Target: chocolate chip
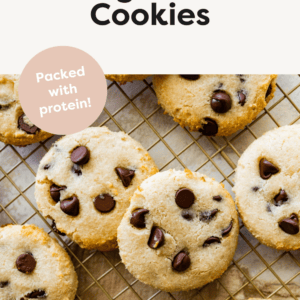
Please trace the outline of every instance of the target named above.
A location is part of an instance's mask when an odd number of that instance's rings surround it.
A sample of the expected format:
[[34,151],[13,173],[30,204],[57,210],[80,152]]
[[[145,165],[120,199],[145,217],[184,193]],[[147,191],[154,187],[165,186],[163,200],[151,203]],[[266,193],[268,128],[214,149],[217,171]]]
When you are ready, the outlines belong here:
[[292,235],[297,234],[299,231],[299,223],[298,218],[296,214],[292,214],[289,218],[283,219],[279,224],[280,228],[285,232]]
[[241,74],[236,75],[240,77],[240,80],[242,83],[246,81],[245,80],[243,77],[245,75]]
[[0,105],[0,110],[4,110],[2,111],[7,110],[12,106],[10,105]]
[[61,186],[61,187],[54,184],[52,184],[50,188],[50,194],[52,198],[55,202],[59,202],[60,200],[60,191],[64,190],[68,187],[64,186]]
[[50,164],[46,164],[43,169],[46,170],[47,170],[52,166]]
[[181,208],[186,209],[192,206],[194,202],[195,198],[194,193],[190,190],[186,188],[182,188],[176,192],[175,199],[176,204]]
[[260,170],[260,175],[262,179],[268,179],[273,175],[279,172],[279,169],[276,167],[270,162],[265,159],[261,159],[259,164]]
[[199,132],[206,136],[213,136],[217,134],[218,132],[218,127],[217,123],[213,120],[209,118],[205,118],[206,124],[203,124],[201,129],[199,129]]
[[104,194],[97,196],[94,200],[94,205],[96,209],[100,212],[105,213],[107,213],[113,210],[116,202],[112,196],[108,194]]
[[115,172],[116,171],[118,176],[121,180],[124,187],[128,187],[130,184],[135,174],[135,171],[133,170],[125,169],[127,168],[117,167],[119,168],[115,168]]
[[20,272],[28,274],[33,272],[36,266],[36,262],[32,254],[26,253],[21,255],[17,258],[16,263],[17,268]]
[[185,79],[194,81],[199,79],[200,77],[200,75],[180,75],[181,77]]
[[267,90],[265,98],[266,96],[266,98],[271,94],[272,90],[272,84],[270,84]]
[[211,101],[211,107],[215,112],[220,113],[225,113],[230,110],[232,102],[232,101],[229,95],[226,93],[222,91],[216,91],[213,95]]
[[72,172],[78,175],[79,176],[83,175],[82,174],[81,167],[79,165],[75,164],[72,166]]
[[239,103],[241,106],[245,106],[244,105],[246,101],[246,95],[242,92],[238,92]]
[[251,189],[255,192],[259,190],[259,187],[256,186]]
[[146,227],[145,222],[145,214],[149,213],[149,210],[145,209],[139,209],[135,211],[132,214],[130,221],[130,223],[134,226],[138,228],[144,228]]
[[72,162],[79,165],[83,165],[87,163],[88,162],[90,158],[90,154],[89,150],[85,147],[83,146],[81,146],[73,150],[72,155],[71,153],[71,158]]
[[182,272],[188,269],[191,263],[189,256],[186,252],[182,251],[181,250],[174,258],[172,264],[173,269],[179,272]]
[[25,114],[24,114],[20,116],[18,120],[18,128],[23,130],[24,131],[29,134],[35,134],[39,129],[36,125],[31,126],[24,122],[24,118]]
[[46,295],[45,291],[40,290],[36,290],[24,296],[27,298],[35,299],[36,298],[46,298]]
[[288,198],[286,191],[281,189],[279,193],[274,197],[275,205],[276,206],[280,206],[289,199]]
[[205,247],[213,243],[221,243],[220,238],[212,236],[213,237],[210,237],[204,242],[203,247]]
[[211,221],[216,214],[217,214],[218,210],[219,209],[215,209],[211,211],[202,212],[200,217],[200,221],[207,222]]
[[0,288],[2,288],[6,287],[9,283],[8,281],[2,281],[4,282],[0,282]]
[[266,207],[267,211],[268,212],[272,212],[271,209],[269,202],[267,205],[267,209]]
[[182,215],[183,218],[189,221],[193,219],[193,214],[188,211],[182,211],[181,215]]
[[151,231],[151,233],[148,242],[148,246],[153,249],[157,249],[161,247],[164,243],[164,234],[162,230],[161,229],[157,227],[153,227]]
[[79,213],[79,201],[77,197],[73,196],[60,202],[60,207],[63,212],[68,215],[73,216],[77,216]]
[[63,233],[57,229],[56,224],[54,220],[52,220],[52,225],[53,231],[62,236],[65,236],[67,234]]
[[233,227],[233,223],[232,220],[228,227],[222,230],[222,237],[223,237],[229,234]]
[[223,198],[219,195],[215,196],[214,195],[213,200],[220,202],[222,199]]

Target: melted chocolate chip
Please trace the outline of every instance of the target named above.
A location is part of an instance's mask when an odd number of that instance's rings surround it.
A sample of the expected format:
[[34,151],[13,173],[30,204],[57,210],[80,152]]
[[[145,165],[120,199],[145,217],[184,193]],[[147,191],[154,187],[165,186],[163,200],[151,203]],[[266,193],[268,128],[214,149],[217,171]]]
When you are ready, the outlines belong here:
[[33,272],[36,266],[36,262],[32,254],[26,253],[19,256],[16,261],[16,266],[19,271],[26,274],[29,274]]
[[189,221],[193,219],[193,214],[191,212],[187,211],[182,211],[181,216],[185,219]]
[[215,196],[214,195],[213,200],[220,202],[222,199],[223,198],[219,195]]
[[238,92],[239,103],[241,106],[245,106],[244,105],[246,102],[246,96],[241,90],[240,92]]
[[121,180],[124,187],[128,187],[130,184],[135,174],[135,171],[133,170],[131,170],[124,168],[119,167],[115,169],[115,170],[118,176]]
[[116,202],[112,196],[108,194],[104,194],[97,196],[94,200],[94,205],[97,210],[102,213],[107,213],[113,210],[115,206]]
[[246,81],[245,80],[243,77],[245,75],[241,74],[236,75],[240,77],[240,80],[242,83]]
[[12,106],[10,105],[0,105],[0,110],[4,110],[2,111],[7,110]]
[[45,291],[40,290],[36,290],[24,296],[27,298],[33,299],[40,298],[46,298],[46,294]]
[[220,238],[212,236],[213,237],[210,237],[204,242],[203,247],[209,246],[210,244],[215,243],[221,243]]
[[64,186],[61,186],[61,187],[54,184],[52,184],[50,188],[50,194],[52,198],[55,202],[59,202],[60,200],[60,191],[64,190],[68,187]]
[[292,235],[297,234],[299,231],[299,222],[298,218],[296,214],[292,214],[289,218],[283,219],[279,224],[280,228],[285,232]]
[[0,282],[0,288],[4,288],[10,283],[7,281],[2,281],[4,282]]
[[130,221],[130,223],[134,226],[138,228],[144,228],[146,227],[145,220],[145,214],[149,213],[149,210],[145,209],[139,209],[135,211],[132,214]]
[[180,75],[181,77],[185,79],[194,81],[199,79],[200,77],[200,75]]
[[81,146],[73,150],[72,155],[71,153],[71,158],[72,162],[79,165],[83,165],[87,163],[88,162],[90,158],[90,154],[89,150],[85,147],[83,146]]
[[191,263],[189,256],[186,252],[182,251],[181,250],[174,258],[172,264],[173,269],[179,272],[182,272],[188,269]]
[[148,246],[153,249],[157,249],[164,245],[164,235],[163,231],[159,228],[157,227],[153,227],[151,231],[151,233],[150,237],[148,241]]
[[233,227],[233,223],[232,220],[228,227],[222,230],[222,237],[223,237],[229,234]]
[[259,187],[255,186],[257,187],[253,187],[252,189],[255,193],[256,192],[259,190]]
[[220,113],[225,113],[230,110],[232,103],[232,101],[229,95],[226,93],[222,91],[218,91],[214,93],[211,100],[211,107],[215,112]]
[[216,214],[217,214],[218,210],[219,209],[215,209],[211,211],[202,212],[200,217],[200,221],[207,222],[211,221]]
[[25,114],[24,114],[20,116],[18,120],[18,128],[24,131],[29,134],[35,134],[39,129],[36,125],[31,126],[24,122],[24,118]]
[[72,172],[78,175],[79,176],[83,175],[82,174],[81,167],[79,165],[75,164],[72,166]]
[[60,202],[60,207],[62,211],[66,214],[70,216],[77,216],[79,213],[79,201],[77,197],[73,196]]
[[279,169],[276,167],[270,162],[265,159],[261,159],[259,165],[260,171],[260,175],[262,179],[268,179],[273,175],[279,172]]
[[65,236],[67,234],[63,233],[57,229],[56,224],[54,220],[52,220],[52,226],[51,224],[53,231],[62,236]]
[[266,93],[266,98],[271,94],[272,90],[272,84],[270,84]]
[[46,164],[43,169],[46,170],[47,170],[52,166],[50,164]]
[[289,199],[288,198],[286,191],[281,189],[279,193],[274,197],[275,205],[276,206],[280,206]]
[[209,118],[205,118],[206,124],[203,124],[201,129],[199,129],[199,132],[206,136],[213,136],[217,134],[218,132],[218,127],[217,123],[213,120]]
[[182,188],[176,192],[175,199],[176,204],[181,208],[186,209],[192,206],[194,202],[195,198],[194,193],[190,190],[186,188]]

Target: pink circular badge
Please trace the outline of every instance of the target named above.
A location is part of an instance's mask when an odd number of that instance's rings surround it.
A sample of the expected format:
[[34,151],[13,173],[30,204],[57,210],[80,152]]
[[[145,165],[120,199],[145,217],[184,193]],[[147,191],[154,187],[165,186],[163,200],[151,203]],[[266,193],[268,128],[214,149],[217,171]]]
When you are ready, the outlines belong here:
[[98,63],[88,54],[81,50],[71,47],[62,46],[47,49],[41,52],[29,61],[21,75],[19,85],[19,96],[22,107],[26,115],[32,123],[45,131],[55,134],[71,134],[83,130],[94,122],[102,112],[105,104],[107,93],[107,87],[104,74]]

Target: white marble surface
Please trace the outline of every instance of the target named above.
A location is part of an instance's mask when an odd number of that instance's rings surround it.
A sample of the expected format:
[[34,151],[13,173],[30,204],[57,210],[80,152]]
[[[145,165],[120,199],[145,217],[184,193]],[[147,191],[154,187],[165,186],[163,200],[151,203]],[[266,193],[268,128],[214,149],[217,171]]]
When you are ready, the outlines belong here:
[[[233,147],[241,154],[253,140],[274,127],[299,122],[300,113],[300,77],[296,75],[281,75],[278,79],[278,87],[274,98],[256,120],[248,128],[226,138],[219,137],[211,139],[202,136],[198,133],[192,133],[178,126],[168,115],[164,115],[151,88],[151,77],[147,80],[149,84],[142,82],[127,83],[121,86],[114,84],[109,88],[106,109],[92,126],[104,125],[115,131],[123,129],[147,148],[161,170],[172,168],[181,169],[187,167],[194,171],[198,171],[222,181],[231,193],[235,165],[239,157]],[[221,278],[201,289],[183,293],[166,293],[155,290],[139,282],[128,272],[120,261],[118,251],[104,253],[83,250],[66,238],[60,241],[63,246],[69,245],[70,253],[79,277],[78,299],[124,299],[128,300],[139,299],[215,300],[230,299],[248,299],[249,297],[266,298],[271,294],[271,299],[300,299],[300,252],[285,253],[271,249],[261,244],[242,226],[238,247],[234,259],[234,263]],[[8,223],[33,223],[44,228],[53,236],[45,220],[40,217],[36,210],[36,203],[34,197],[34,186],[35,174],[40,160],[57,137],[56,136],[47,141],[21,148],[9,146],[0,143],[0,225]]]

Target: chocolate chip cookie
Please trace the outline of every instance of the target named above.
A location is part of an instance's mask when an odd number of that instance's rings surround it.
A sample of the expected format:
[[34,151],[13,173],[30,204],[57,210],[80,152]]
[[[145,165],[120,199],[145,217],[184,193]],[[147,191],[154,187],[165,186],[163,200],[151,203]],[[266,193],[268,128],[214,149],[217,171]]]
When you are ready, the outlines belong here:
[[107,74],[109,75],[105,75],[106,79],[107,79],[111,81],[116,81],[122,83],[120,84],[124,84],[131,81],[138,80],[143,80],[150,76],[151,75],[131,75],[113,74]]
[[46,132],[40,129],[32,123],[24,113],[21,106],[18,93],[19,75],[0,75],[0,141],[5,142],[3,143],[22,146],[34,143],[43,140],[52,136],[52,134]]
[[153,86],[159,102],[164,110],[169,114],[183,127],[187,126],[192,131],[200,131],[203,135],[212,136],[227,136],[243,128],[254,119],[273,97],[276,87],[276,81],[277,75],[156,75],[153,79]]
[[145,180],[133,195],[130,205],[118,229],[118,240],[122,261],[130,272],[141,281],[156,288],[168,291],[182,291],[201,287],[222,275],[229,265],[233,257],[237,244],[239,228],[237,212],[233,201],[229,193],[224,189],[223,185],[203,175],[186,170],[182,171],[169,170],[169,171],[159,173]]
[[298,161],[299,157],[300,139],[300,125],[293,125],[291,126],[286,126],[270,131],[252,143],[239,159],[238,165],[236,170],[234,191],[236,195],[236,202],[242,219],[245,225],[252,234],[262,243],[275,248],[288,251],[300,248],[299,218],[300,216],[300,190],[299,186],[300,176],[300,169]]
[[77,287],[77,276],[70,258],[64,249],[42,229],[32,225],[8,225],[0,228],[0,255],[1,259],[0,278],[0,300],[22,300],[39,298],[50,300],[55,300],[59,299],[70,300],[74,300]]
[[107,251],[117,248],[117,228],[128,206],[133,193],[142,181],[158,171],[155,164],[145,149],[137,142],[122,132],[115,133],[110,131],[105,127],[100,128],[88,128],[78,133],[66,136],[57,141],[41,161],[37,174],[35,195],[37,200],[38,208],[45,217],[49,217],[55,221],[55,228],[60,232],[66,234],[83,248]]

